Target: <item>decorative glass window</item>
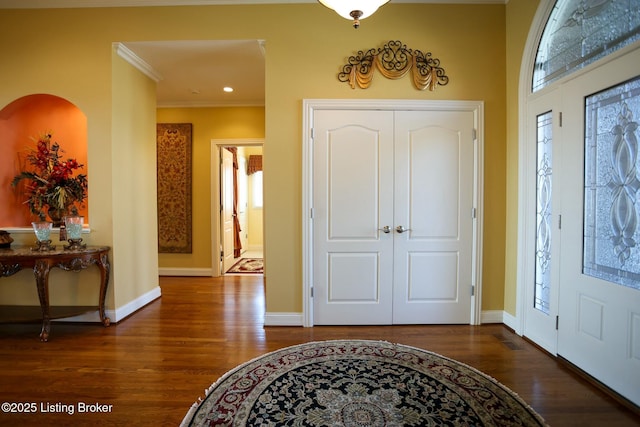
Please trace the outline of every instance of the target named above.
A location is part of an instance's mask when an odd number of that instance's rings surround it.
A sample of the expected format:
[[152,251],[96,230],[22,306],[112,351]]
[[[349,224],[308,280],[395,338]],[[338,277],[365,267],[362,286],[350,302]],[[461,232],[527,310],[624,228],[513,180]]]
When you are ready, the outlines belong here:
[[585,98],[585,196],[583,273],[592,276],[640,290],[640,158],[638,154],[639,123],[640,119],[640,77],[639,77]]
[[253,207],[259,209],[263,208],[263,172],[259,171],[252,174],[252,193]]
[[532,86],[534,92],[554,81],[569,74],[615,51],[640,39],[640,0],[558,0],[555,4],[541,38],[536,57]]
[[552,178],[552,112],[548,112],[537,117],[537,151],[536,220],[537,227],[536,234],[535,286],[534,293],[534,307],[548,315],[550,306],[551,262],[551,250]]

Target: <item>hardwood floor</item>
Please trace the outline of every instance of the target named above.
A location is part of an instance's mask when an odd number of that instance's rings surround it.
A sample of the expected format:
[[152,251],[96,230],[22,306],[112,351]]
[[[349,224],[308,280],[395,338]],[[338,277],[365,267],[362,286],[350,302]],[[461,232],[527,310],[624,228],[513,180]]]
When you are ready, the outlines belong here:
[[[555,360],[501,325],[455,326],[313,327],[263,327],[264,299],[262,277],[230,276],[223,279],[164,277],[160,279],[163,296],[127,319],[107,328],[97,325],[53,323],[49,343],[41,343],[38,338],[40,324],[0,325],[0,402],[35,403],[36,413],[0,413],[0,425],[5,426],[139,426],[177,426],[193,403],[220,376],[237,365],[272,350],[308,341],[345,338],[378,339],[424,348],[473,366],[493,377],[516,392],[544,417],[551,426],[640,426],[640,417],[592,386]],[[87,409],[101,409],[107,412],[93,413]]]

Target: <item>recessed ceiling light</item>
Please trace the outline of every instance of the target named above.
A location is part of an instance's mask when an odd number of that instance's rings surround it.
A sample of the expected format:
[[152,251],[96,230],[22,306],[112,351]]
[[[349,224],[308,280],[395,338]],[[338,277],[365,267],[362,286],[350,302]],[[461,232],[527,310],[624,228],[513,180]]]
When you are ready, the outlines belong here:
[[234,91],[235,90],[231,87],[225,87],[224,86],[223,91],[229,93]]

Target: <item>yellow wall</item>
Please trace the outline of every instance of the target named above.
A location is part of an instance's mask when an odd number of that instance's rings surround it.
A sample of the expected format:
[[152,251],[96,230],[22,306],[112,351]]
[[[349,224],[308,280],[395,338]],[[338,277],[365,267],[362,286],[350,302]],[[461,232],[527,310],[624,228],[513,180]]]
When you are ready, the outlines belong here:
[[114,53],[112,58],[114,83],[112,92],[113,110],[112,150],[111,158],[113,199],[112,206],[113,239],[112,262],[113,287],[115,307],[120,307],[151,291],[158,286],[156,167],[156,119],[155,115],[156,97],[156,87],[155,83]]
[[161,108],[157,110],[157,123],[193,123],[192,140],[193,173],[192,178],[192,240],[192,254],[173,254],[165,253],[159,254],[160,268],[199,268],[208,269],[212,267],[211,218],[211,139],[255,139],[264,138],[265,118],[263,107],[220,107],[216,108]]
[[[485,201],[483,276],[483,310],[502,310],[504,303],[505,278],[506,164],[506,6],[497,4],[487,5],[402,4],[389,3],[354,31],[350,23],[318,4],[159,7],[153,8],[3,10],[0,16],[0,47],[5,58],[0,73],[3,89],[0,93],[0,106],[26,94],[41,92],[59,95],[78,105],[88,117],[89,157],[94,185],[105,194],[104,198],[92,197],[90,207],[92,222],[100,232],[91,238],[97,243],[116,243],[116,222],[112,226],[113,198],[122,190],[111,186],[119,183],[111,176],[118,153],[109,151],[115,140],[111,107],[111,43],[118,41],[214,39],[266,39],[266,85],[264,165],[265,169],[265,248],[269,264],[269,280],[267,286],[267,312],[300,312],[302,308],[301,175],[301,107],[303,98],[354,98],[483,100],[485,104]],[[336,76],[348,57],[360,50],[380,47],[388,40],[400,40],[410,48],[434,53],[450,78],[450,83],[434,92],[414,90],[408,78],[392,82],[376,74],[370,90],[353,90],[345,83],[338,82]],[[221,135],[212,133],[208,138],[238,137],[237,133]],[[213,132],[231,131],[210,125]],[[125,256],[131,248],[116,248]],[[198,250],[208,251],[205,243],[199,243]],[[205,173],[206,165],[198,165],[199,173]],[[53,31],[52,23],[65,31]],[[209,227],[196,233],[209,234]],[[256,133],[245,137],[262,137]],[[185,264],[195,265],[192,259]]]
[[507,200],[506,207],[506,237],[505,246],[506,250],[505,267],[504,310],[512,315],[516,315],[517,246],[518,208],[518,169],[519,137],[518,133],[519,119],[519,109],[518,96],[520,80],[519,80],[524,47],[529,33],[529,29],[539,4],[539,0],[510,0],[506,7],[507,15],[506,25],[507,43],[506,59],[507,78],[506,82],[507,108],[506,132],[507,130],[506,159],[507,186],[506,191]]

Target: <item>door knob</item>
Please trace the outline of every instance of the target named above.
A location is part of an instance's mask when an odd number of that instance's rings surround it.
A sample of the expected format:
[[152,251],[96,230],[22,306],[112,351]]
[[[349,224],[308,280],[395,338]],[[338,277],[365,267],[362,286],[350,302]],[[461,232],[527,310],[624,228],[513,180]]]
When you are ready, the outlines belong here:
[[409,231],[412,229],[406,229],[401,225],[400,225],[396,227],[396,229],[397,233],[401,234],[407,231]]
[[391,230],[390,226],[387,225],[380,229],[378,230],[382,231],[387,234],[391,232]]

